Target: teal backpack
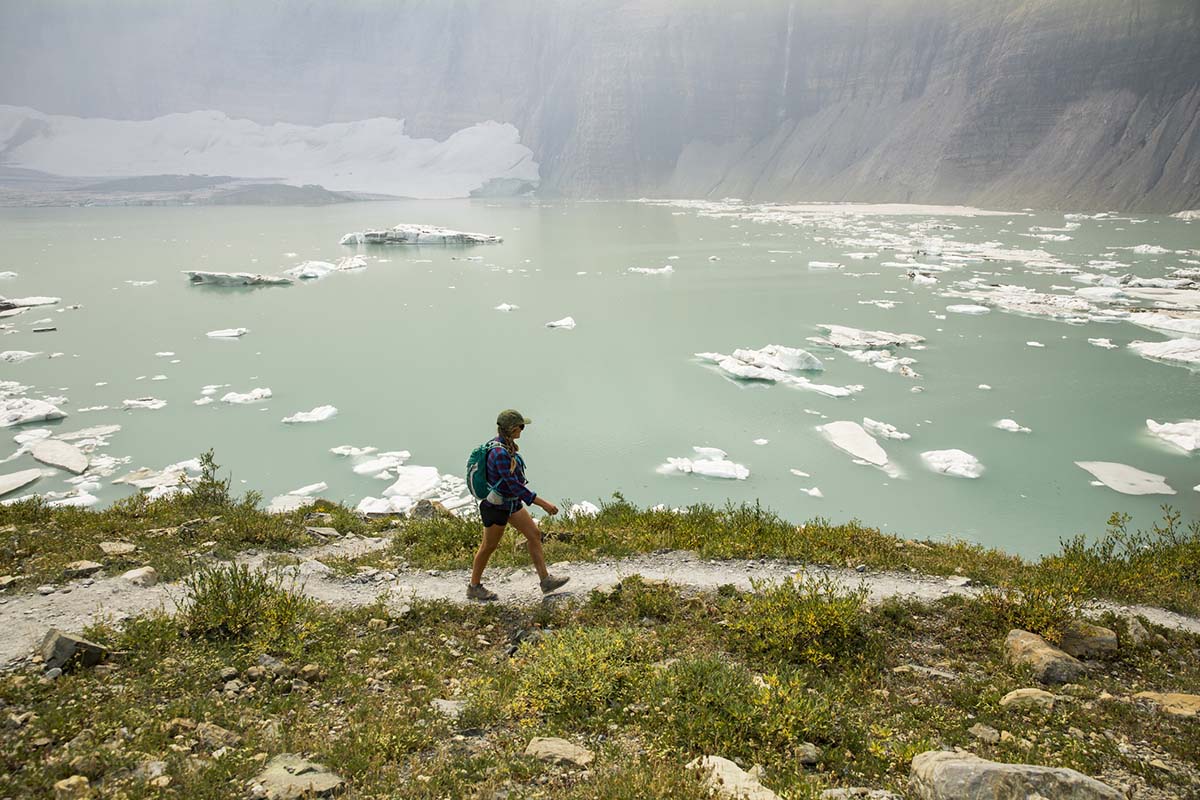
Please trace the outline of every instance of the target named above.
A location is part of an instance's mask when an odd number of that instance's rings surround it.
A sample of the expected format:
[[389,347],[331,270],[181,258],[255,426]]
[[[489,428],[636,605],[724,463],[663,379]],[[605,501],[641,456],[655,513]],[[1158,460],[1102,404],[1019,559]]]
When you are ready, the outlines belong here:
[[[487,456],[490,450],[496,447],[504,447],[501,443],[495,440],[490,440],[473,449],[468,457],[466,475],[466,480],[470,494],[478,500],[485,500],[496,489],[487,482]],[[523,467],[523,461],[518,453],[514,457]],[[503,500],[509,500],[514,498],[505,497],[496,492]]]

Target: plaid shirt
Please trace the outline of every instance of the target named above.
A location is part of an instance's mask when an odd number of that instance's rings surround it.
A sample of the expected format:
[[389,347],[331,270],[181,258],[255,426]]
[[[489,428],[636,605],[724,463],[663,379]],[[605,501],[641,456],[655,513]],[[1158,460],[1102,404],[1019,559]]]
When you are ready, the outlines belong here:
[[[527,488],[523,459],[518,455],[514,458],[504,446],[490,448],[487,455],[487,481],[506,500],[496,505],[512,512],[522,509],[522,504],[532,504],[537,495]],[[493,441],[500,442],[500,438],[496,437]]]

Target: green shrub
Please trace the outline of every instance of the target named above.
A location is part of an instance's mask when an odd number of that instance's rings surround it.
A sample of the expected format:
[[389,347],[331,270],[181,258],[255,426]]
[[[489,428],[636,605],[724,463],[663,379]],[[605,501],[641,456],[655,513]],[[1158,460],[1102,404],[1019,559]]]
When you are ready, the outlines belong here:
[[827,575],[813,577],[801,575],[794,580],[771,586],[755,583],[755,591],[729,602],[726,630],[732,646],[746,653],[769,661],[818,666],[841,660],[861,660],[872,653],[864,609],[867,592],[864,588],[848,589]]
[[650,646],[641,639],[635,630],[602,628],[568,628],[548,635],[537,645],[523,645],[509,665],[516,675],[509,710],[514,717],[531,716],[583,724],[595,724],[612,710],[626,703],[633,689],[646,674],[651,656]]
[[1018,587],[990,587],[981,594],[980,599],[989,617],[997,628],[1017,628],[1038,634],[1053,644],[1059,644],[1065,627],[1079,612],[1079,587],[1056,580],[1044,579],[1036,582],[1028,582]]
[[279,576],[252,570],[245,565],[204,567],[183,580],[188,593],[188,600],[180,615],[183,631],[191,636],[214,640],[248,642],[253,639],[253,649],[264,650],[275,648],[293,649],[302,644],[315,630],[316,603],[312,599],[286,590]]
[[799,744],[824,740],[828,737],[832,708],[822,696],[807,691],[801,674],[779,677],[772,674],[757,680],[747,669],[716,656],[680,661],[663,670],[648,685],[641,705],[636,707],[657,748],[685,757],[718,752],[726,757],[762,763],[786,764],[794,759]]

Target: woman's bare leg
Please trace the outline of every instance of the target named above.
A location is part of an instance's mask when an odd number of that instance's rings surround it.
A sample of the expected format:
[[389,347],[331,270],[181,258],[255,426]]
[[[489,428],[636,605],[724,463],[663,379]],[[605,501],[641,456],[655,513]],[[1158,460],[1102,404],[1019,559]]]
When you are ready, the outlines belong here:
[[498,547],[506,526],[502,525],[494,525],[484,528],[480,545],[473,561],[471,583],[477,585],[482,582],[482,575],[492,554]]
[[509,518],[509,523],[525,536],[529,554],[539,578],[544,579],[548,576],[541,539],[541,534],[536,522],[525,508],[512,513]]

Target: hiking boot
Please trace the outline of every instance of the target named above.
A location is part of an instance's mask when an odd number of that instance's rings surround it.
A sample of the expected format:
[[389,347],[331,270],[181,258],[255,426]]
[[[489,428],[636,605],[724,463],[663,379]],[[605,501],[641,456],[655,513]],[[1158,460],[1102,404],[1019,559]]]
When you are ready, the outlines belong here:
[[494,592],[489,590],[481,584],[476,585],[468,583],[466,595],[468,599],[482,601],[494,601],[498,599],[498,595]]
[[540,587],[543,594],[548,594],[561,587],[569,581],[569,577],[561,576],[547,575],[547,577],[540,580]]

